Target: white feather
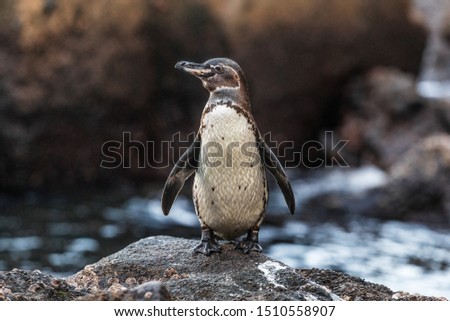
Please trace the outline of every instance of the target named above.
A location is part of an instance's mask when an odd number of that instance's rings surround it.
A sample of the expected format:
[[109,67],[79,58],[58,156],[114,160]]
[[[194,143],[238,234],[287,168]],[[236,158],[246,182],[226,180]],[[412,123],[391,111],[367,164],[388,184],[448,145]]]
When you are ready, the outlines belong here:
[[200,165],[195,175],[193,192],[196,208],[200,221],[216,232],[220,236],[226,239],[233,239],[243,234],[257,224],[265,209],[267,197],[267,188],[265,171],[260,162],[255,133],[249,120],[241,113],[226,105],[218,105],[210,112],[205,114],[202,123]]

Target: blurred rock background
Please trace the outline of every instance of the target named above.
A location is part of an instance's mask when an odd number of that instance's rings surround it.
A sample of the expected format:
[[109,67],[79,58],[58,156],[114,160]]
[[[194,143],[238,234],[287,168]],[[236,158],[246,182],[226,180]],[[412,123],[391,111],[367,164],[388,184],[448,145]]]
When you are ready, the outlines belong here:
[[231,57],[240,63],[249,78],[255,116],[263,133],[270,131],[276,141],[293,140],[298,149],[306,140],[318,138],[324,129],[335,129],[341,125],[346,116],[342,102],[348,82],[376,66],[391,66],[413,78],[418,74],[426,39],[425,28],[410,18],[410,4],[408,0],[388,1],[333,0],[329,1],[211,1],[113,0],[64,0],[0,0],[0,186],[2,190],[40,188],[51,190],[84,185],[119,184],[124,180],[137,184],[164,177],[168,170],[141,169],[107,170],[100,168],[102,143],[109,140],[122,140],[123,131],[132,132],[132,139],[143,141],[169,140],[175,132],[189,133],[197,129],[199,117],[207,94],[198,82],[172,69],[175,62],[182,59],[199,61],[218,56]]
[[[108,141],[122,141],[123,133],[129,132],[133,141],[158,143],[171,140],[175,133],[181,132],[181,138],[196,130],[207,94],[198,81],[175,70],[173,65],[180,60],[203,61],[212,57],[226,56],[236,60],[244,70],[249,81],[254,114],[262,133],[271,132],[274,141],[293,141],[296,153],[309,140],[324,141],[324,131],[332,131],[336,140],[348,140],[341,153],[351,168],[289,169],[298,205],[297,214],[287,219],[285,207],[276,191],[272,193],[268,216],[260,238],[269,255],[295,267],[331,268],[387,284],[395,290],[417,286],[422,294],[450,296],[450,288],[442,281],[450,278],[450,94],[450,0],[285,0],[198,0],[188,1],[166,0],[0,0],[0,217],[0,271],[17,267],[63,273],[74,272],[142,237],[161,234],[198,238],[198,225],[187,190],[178,199],[169,218],[162,215],[159,202],[162,185],[171,168],[139,168],[137,154],[121,151],[121,157],[132,159],[131,168],[103,169],[102,144]],[[166,161],[178,156],[155,147],[153,158]],[[334,154],[321,152],[320,157],[328,157],[327,164],[332,164]]]

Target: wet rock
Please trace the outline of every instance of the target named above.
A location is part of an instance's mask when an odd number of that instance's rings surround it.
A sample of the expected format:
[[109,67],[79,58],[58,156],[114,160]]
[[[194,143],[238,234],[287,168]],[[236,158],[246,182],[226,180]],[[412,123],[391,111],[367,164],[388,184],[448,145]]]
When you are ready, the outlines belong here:
[[[398,155],[389,154],[395,157],[395,162],[387,169],[384,180],[377,186],[364,190],[346,190],[344,186],[338,189],[328,191],[324,188],[323,192],[305,200],[301,208],[301,219],[305,221],[317,222],[332,221],[347,225],[355,219],[359,219],[369,216],[389,220],[400,220],[411,221],[434,225],[444,228],[450,228],[450,135],[445,133],[437,134],[431,134],[422,139],[416,132],[395,132],[402,137],[392,137],[392,145],[398,146],[402,145]],[[417,140],[409,146],[403,146],[403,140],[410,141]],[[362,176],[357,179],[363,180],[368,178]],[[384,149],[383,143],[379,143],[379,147]],[[328,171],[328,177],[332,174]],[[379,140],[388,139],[383,137]]]
[[161,282],[157,281],[151,281],[142,284],[130,289],[128,289],[123,286],[117,289],[111,288],[111,287],[107,290],[99,291],[95,293],[89,294],[79,298],[79,300],[98,301],[167,301],[172,299],[170,295],[165,286]]
[[279,262],[270,259],[258,253],[252,253],[248,256],[234,250],[234,244],[223,244],[223,253],[209,257],[191,253],[197,242],[169,237],[162,237],[158,236],[141,240],[114,254],[88,267],[69,278],[69,282],[82,288],[86,286],[84,275],[89,274],[93,284],[97,284],[100,289],[108,286],[108,279],[113,276],[126,286],[126,280],[132,277],[136,279],[138,283],[144,283],[156,280],[162,282],[174,300],[295,300],[316,299],[329,300],[333,297],[321,288],[310,284],[292,269]]
[[450,99],[449,91],[450,51],[450,3],[447,1],[436,1],[414,0],[414,7],[413,16],[420,22],[427,27],[429,34],[420,73],[418,79],[418,89],[425,97]]
[[372,70],[362,77],[355,79],[348,85],[342,120],[336,132],[340,139],[345,139],[347,143],[341,153],[346,162],[352,166],[375,164],[387,173],[386,183],[363,194],[336,191],[319,195],[305,204],[306,213],[317,213],[325,217],[339,216],[348,219],[369,215],[385,219],[412,220],[449,226],[450,194],[449,190],[450,120],[450,101],[424,98],[418,95],[414,76],[393,68],[383,68],[379,67]]
[[391,299],[395,301],[447,301],[447,299],[443,297],[437,297],[423,296],[416,293],[415,294],[405,293],[407,292],[398,291],[393,294]]
[[357,79],[351,83],[347,91],[347,100],[346,111],[337,132],[342,139],[349,140],[343,151],[343,158],[351,165],[357,165],[365,163],[375,164],[387,170],[401,158],[403,154],[425,137],[434,134],[447,132],[449,128],[449,113],[450,103],[444,101],[430,100],[422,98],[417,94],[413,75],[404,73],[396,69],[388,68],[375,68],[365,76]]
[[226,242],[222,242],[222,253],[208,257],[193,253],[192,248],[196,245],[196,241],[164,236],[157,236],[144,239],[130,245],[122,250],[86,267],[81,271],[65,279],[58,279],[41,273],[16,270],[9,272],[0,272],[0,298],[4,300],[166,300],[433,300],[437,298],[399,293],[395,294],[388,288],[337,272],[317,269],[307,270],[296,270],[257,252],[245,255],[234,249],[234,245]]
[[383,285],[379,285],[367,282],[359,278],[353,277],[342,273],[329,270],[311,269],[302,269],[298,271],[302,276],[319,284],[326,287],[338,295],[345,300],[357,301],[372,300],[391,300],[393,293],[393,291]]
[[418,95],[416,88],[416,83],[413,75],[402,72],[394,68],[375,68],[362,77],[356,79],[349,85],[347,90],[344,116],[336,131],[340,138],[349,141],[342,151],[343,157],[350,165],[358,165],[366,163],[375,164],[387,170],[402,158],[405,153],[426,137],[433,135],[450,132],[450,102],[445,100],[426,99]]
[[334,271],[317,269],[313,268],[314,269],[300,269],[299,272],[302,276],[327,288],[334,293],[340,296],[344,300],[349,301],[378,301],[382,300],[419,301],[442,301],[447,299],[440,297],[429,297],[416,294],[411,294],[404,292],[394,292],[385,286],[367,282],[360,278],[353,277],[343,273]]
[[43,273],[37,270],[33,271],[27,271],[18,269],[14,269],[6,272],[0,271],[0,300],[6,300],[10,301],[23,300],[50,300],[54,301],[73,300],[78,297],[85,295],[87,291],[81,289],[77,290],[66,282],[66,280]]
[[382,218],[416,220],[432,223],[437,223],[443,226],[449,226],[450,220],[450,135],[442,134],[431,136],[423,139],[401,156],[397,162],[390,169],[391,178],[388,184],[372,193],[376,198],[376,205],[370,211],[372,215]]

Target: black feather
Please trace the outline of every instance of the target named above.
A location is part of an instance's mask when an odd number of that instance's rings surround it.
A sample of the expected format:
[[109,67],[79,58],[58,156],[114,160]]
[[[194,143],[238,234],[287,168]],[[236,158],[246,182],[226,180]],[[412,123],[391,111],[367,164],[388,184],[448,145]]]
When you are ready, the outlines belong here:
[[172,170],[167,179],[163,189],[162,198],[161,202],[163,213],[166,215],[168,215],[173,204],[177,196],[184,185],[186,179],[190,177],[195,171],[198,167],[198,160],[200,153],[200,148],[201,142],[198,133],[194,140],[194,141],[188,149],[180,158]]
[[291,214],[294,214],[295,208],[295,200],[293,192],[290,183],[284,170],[282,166],[276,156],[262,138],[260,135],[259,140],[259,149],[261,160],[266,168],[273,176],[282,192]]

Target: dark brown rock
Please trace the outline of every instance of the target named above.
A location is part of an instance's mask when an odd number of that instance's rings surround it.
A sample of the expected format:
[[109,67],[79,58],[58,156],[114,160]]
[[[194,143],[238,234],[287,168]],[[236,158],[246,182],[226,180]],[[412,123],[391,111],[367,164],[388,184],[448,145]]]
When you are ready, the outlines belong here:
[[317,139],[319,131],[336,125],[340,111],[337,105],[344,85],[353,76],[375,66],[395,66],[413,73],[418,72],[425,43],[425,29],[413,23],[409,18],[410,0],[392,1],[362,1],[358,0],[342,1],[337,0],[325,1],[289,1],[279,2],[268,0],[242,1],[215,1],[214,10],[224,26],[231,44],[233,53],[249,77],[255,116],[263,133],[272,130],[277,140],[293,140],[301,145],[307,139]]
[[417,142],[418,143],[401,156],[397,162],[390,169],[391,178],[388,184],[372,193],[376,198],[376,205],[371,208],[370,213],[374,216],[391,219],[416,220],[429,223],[436,223],[442,226],[449,226],[450,220],[450,135],[443,134],[439,135],[432,135]]
[[353,195],[336,191],[326,195],[321,195],[305,204],[306,217],[329,217],[346,218],[367,215],[385,219],[411,220],[447,226],[450,222],[449,212],[450,196],[449,183],[450,127],[450,102],[445,100],[427,99],[419,96],[416,90],[416,83],[413,75],[402,72],[397,69],[380,67],[372,70],[363,77],[355,79],[348,86],[343,118],[336,132],[340,138],[348,141],[341,153],[346,162],[353,167],[363,164],[376,164],[388,173],[388,184],[369,191],[363,195]]
[[[412,131],[396,132],[398,136],[385,132],[391,138],[379,137],[380,142],[374,140],[380,149],[389,150],[384,144],[391,144],[399,149],[396,155],[389,153],[396,161],[387,169],[385,179],[379,186],[368,189],[362,193],[358,190],[350,191],[336,189],[329,192],[320,193],[306,200],[301,209],[302,220],[321,223],[325,221],[333,221],[346,225],[356,219],[363,219],[368,216],[388,220],[397,220],[412,221],[442,228],[449,228],[450,221],[450,135],[443,133],[426,135],[423,139],[413,129]],[[427,126],[431,124],[431,120],[423,119],[422,125]],[[409,125],[420,127],[420,121],[416,120]],[[404,146],[405,142],[416,140],[411,146]],[[439,118],[435,116],[435,122]]]
[[337,131],[340,137],[349,141],[342,152],[345,160],[351,165],[357,165],[363,163],[373,163],[387,170],[402,158],[404,154],[424,138],[430,135],[449,132],[450,126],[449,109],[450,105],[447,101],[429,100],[419,97],[416,91],[414,78],[412,74],[406,74],[396,69],[388,68],[377,68],[372,70],[363,77],[353,81],[348,89],[346,111]]
[[12,269],[14,270],[5,272],[0,271],[0,300],[17,301],[29,300],[38,301],[46,300],[47,301],[58,301],[73,300],[78,297],[88,293],[84,290],[77,290],[66,282],[66,280],[43,273],[37,270],[33,271],[27,271],[16,269]]
[[[51,189],[89,183],[121,182],[124,177],[136,181],[154,178],[158,171],[138,168],[136,155],[123,154],[123,159],[131,158],[130,169],[105,170],[100,167],[103,143],[112,140],[122,142],[123,132],[131,132],[131,140],[139,142],[169,140],[172,134],[180,130],[193,131],[200,112],[201,87],[194,94],[190,91],[195,84],[183,86],[184,78],[179,76],[173,68],[175,62],[184,57],[195,57],[200,60],[217,54],[225,55],[226,42],[219,28],[212,23],[212,17],[205,4],[198,1],[191,2],[139,0],[131,2],[120,0],[102,0],[93,2],[84,0],[52,1],[31,0],[27,1],[3,1],[4,7],[0,8],[14,18],[2,22],[12,21],[0,50],[0,146],[2,153],[0,160],[0,188],[28,188],[43,187]],[[148,157],[153,157],[153,150],[149,150]],[[155,148],[158,160],[160,148]]]
[[[173,71],[174,62],[183,59],[200,61],[216,56],[230,56],[241,64],[249,79],[256,117],[263,132],[271,130],[277,140],[294,140],[299,148],[306,139],[315,138],[323,128],[335,125],[339,110],[336,105],[342,86],[351,75],[376,65],[393,65],[413,73],[418,70],[425,39],[424,29],[415,25],[408,19],[409,1],[358,1],[289,1],[280,3],[271,1],[204,1],[114,0],[88,1],[84,0],[51,1],[29,0],[13,1],[5,0],[0,2],[0,122],[0,188],[37,188],[58,189],[62,186],[100,183],[121,184],[124,179],[139,183],[167,174],[164,170],[140,169],[135,154],[128,169],[105,170],[100,167],[102,143],[111,140],[122,141],[123,132],[131,132],[131,140],[152,141],[170,140],[175,132],[189,133],[197,129],[199,116],[207,94],[196,81]],[[161,159],[160,151],[156,148],[155,159]],[[163,159],[172,157],[163,153]]]

